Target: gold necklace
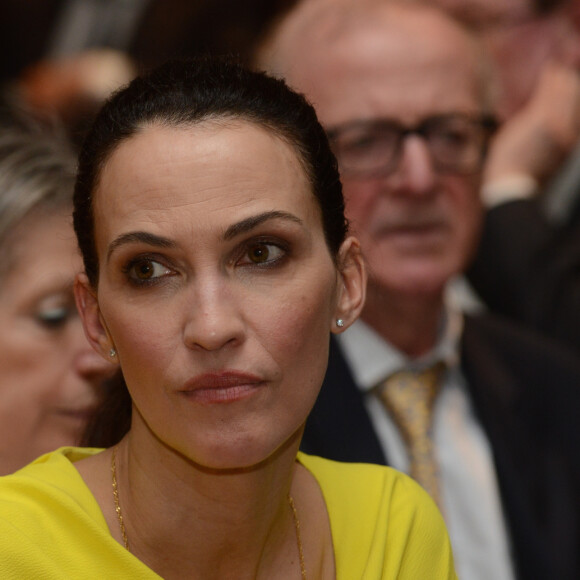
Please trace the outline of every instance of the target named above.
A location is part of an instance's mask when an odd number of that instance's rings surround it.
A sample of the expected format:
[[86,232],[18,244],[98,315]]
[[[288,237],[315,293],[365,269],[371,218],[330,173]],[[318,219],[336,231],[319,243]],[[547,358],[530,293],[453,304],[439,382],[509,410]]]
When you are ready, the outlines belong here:
[[292,497],[289,492],[288,499],[292,512],[297,541],[299,556],[301,575],[302,580],[307,580],[306,573],[301,536],[300,523],[294,501]]
[[[118,486],[116,468],[116,459],[117,445],[112,449],[111,468],[112,484],[114,504],[125,549],[130,552],[128,540],[123,517],[119,500]],[[294,501],[291,495],[288,493],[288,500],[292,513],[298,546],[301,575],[302,580],[307,580],[300,527],[300,523]]]
[[126,531],[120,505],[119,499],[117,479],[116,472],[116,458],[117,446],[113,447],[111,463],[112,481],[113,494],[115,509],[121,532],[123,540],[124,546],[126,550],[130,552]]

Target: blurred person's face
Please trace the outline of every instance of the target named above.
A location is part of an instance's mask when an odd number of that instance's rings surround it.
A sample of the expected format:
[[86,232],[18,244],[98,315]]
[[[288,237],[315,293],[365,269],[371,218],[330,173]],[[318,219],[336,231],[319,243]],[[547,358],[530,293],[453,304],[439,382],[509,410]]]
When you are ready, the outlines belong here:
[[[431,117],[456,113],[476,116],[481,113],[472,48],[464,36],[446,21],[391,11],[380,23],[376,21],[357,33],[344,36],[316,49],[299,38],[296,45],[284,47],[285,54],[292,54],[288,78],[291,85],[307,94],[316,108],[323,123],[328,130],[353,122],[392,119],[405,126],[414,126]],[[481,166],[467,174],[437,169],[426,140],[413,134],[404,139],[399,160],[391,172],[383,176],[356,177],[343,173],[347,215],[369,265],[369,291],[375,290],[384,295],[439,299],[448,280],[463,269],[474,248],[480,228],[481,208],[478,193]],[[360,146],[365,147],[365,137],[360,138]]]
[[569,63],[578,59],[579,37],[576,28],[565,7],[556,8],[553,12],[542,14],[535,13],[533,3],[528,0],[434,0],[433,4],[447,10],[460,20],[465,22],[479,32],[497,66],[501,89],[498,111],[502,118],[509,117],[520,109],[531,96],[543,66],[551,59],[559,60]]
[[9,236],[9,267],[0,284],[0,473],[8,473],[24,465],[38,456],[60,446],[76,444],[90,414],[98,400],[100,381],[113,367],[94,353],[86,338],[75,306],[72,287],[75,274],[82,269],[71,224],[71,216],[58,213],[28,216]]

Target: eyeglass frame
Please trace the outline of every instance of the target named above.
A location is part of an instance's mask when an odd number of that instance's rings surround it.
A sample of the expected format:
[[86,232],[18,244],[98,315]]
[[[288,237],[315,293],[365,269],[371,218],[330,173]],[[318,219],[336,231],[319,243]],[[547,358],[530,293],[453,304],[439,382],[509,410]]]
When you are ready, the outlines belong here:
[[[418,135],[425,141],[432,159],[437,170],[458,174],[472,174],[480,170],[486,155],[490,138],[498,127],[498,120],[491,114],[481,114],[477,115],[461,113],[448,113],[430,116],[411,126],[405,125],[397,120],[390,118],[378,118],[366,120],[356,120],[348,122],[326,129],[327,135],[338,162],[341,174],[354,178],[361,178],[386,177],[395,172],[400,161],[404,141],[408,136]],[[428,136],[429,127],[436,123],[456,119],[461,119],[479,127],[482,131],[481,138],[481,146],[477,160],[473,161],[475,167],[471,170],[460,170],[456,168],[451,168],[451,164],[441,163],[433,153]],[[337,149],[337,144],[340,134],[356,129],[361,129],[380,126],[396,129],[397,133],[391,161],[375,168],[357,170],[342,166],[340,153]]]

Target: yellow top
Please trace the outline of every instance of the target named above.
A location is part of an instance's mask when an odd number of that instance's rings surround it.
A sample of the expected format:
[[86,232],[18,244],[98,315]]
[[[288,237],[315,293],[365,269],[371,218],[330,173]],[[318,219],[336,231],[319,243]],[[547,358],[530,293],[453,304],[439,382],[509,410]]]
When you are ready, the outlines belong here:
[[[0,478],[0,579],[7,580],[41,578],[45,580],[119,578],[141,580],[161,578],[113,539],[98,504],[72,463],[100,450],[95,449],[63,448],[41,457],[15,474]],[[299,453],[298,459],[317,479],[323,492],[329,512],[335,552],[338,580],[418,579],[455,579],[450,545],[442,519],[434,504],[423,490],[406,476],[386,467],[360,464],[342,464]]]
[[341,463],[299,453],[299,461],[312,472],[322,489],[330,519],[336,563],[337,580],[392,580],[447,580],[456,579],[450,543],[443,519],[435,504],[428,494],[411,478],[389,467],[358,463]]

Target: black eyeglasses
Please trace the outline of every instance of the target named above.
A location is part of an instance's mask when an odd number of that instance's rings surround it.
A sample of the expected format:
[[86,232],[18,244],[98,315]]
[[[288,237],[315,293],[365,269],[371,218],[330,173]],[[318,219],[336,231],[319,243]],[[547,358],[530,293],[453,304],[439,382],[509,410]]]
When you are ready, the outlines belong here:
[[414,127],[407,127],[394,120],[384,119],[351,122],[332,128],[327,131],[332,147],[338,161],[341,173],[346,176],[364,178],[390,175],[397,167],[399,162],[404,140],[408,135],[419,135],[425,140],[437,171],[464,174],[474,173],[481,168],[489,138],[498,125],[491,116],[472,116],[464,114],[447,114],[427,118]]

